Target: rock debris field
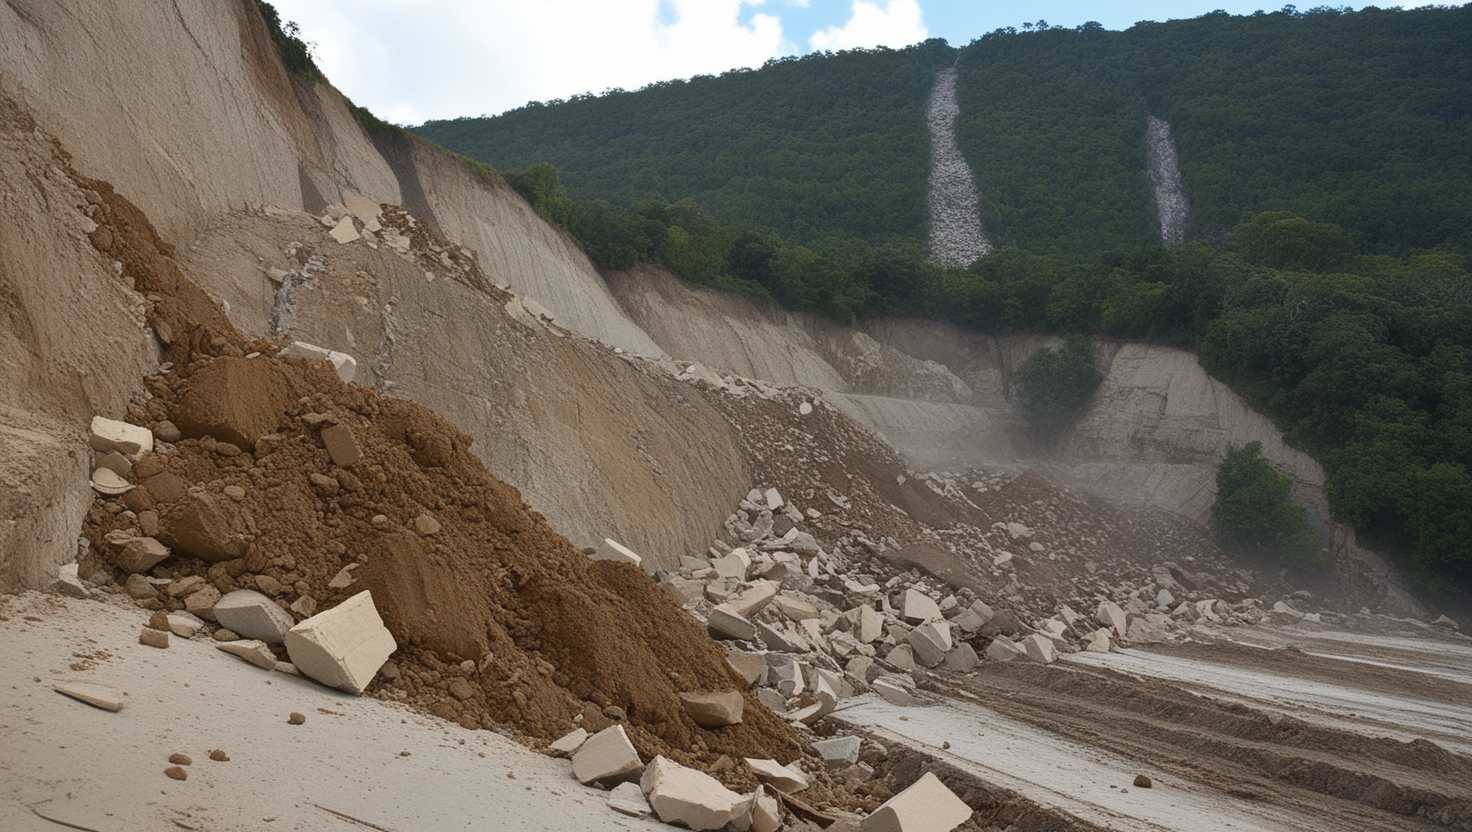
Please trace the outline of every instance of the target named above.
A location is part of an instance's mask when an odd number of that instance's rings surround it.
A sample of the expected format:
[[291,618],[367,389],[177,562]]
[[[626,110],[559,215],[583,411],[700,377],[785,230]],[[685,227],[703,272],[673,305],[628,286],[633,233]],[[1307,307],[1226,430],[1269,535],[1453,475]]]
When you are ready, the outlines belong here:
[[[473,456],[468,437],[426,408],[355,385],[353,357],[304,344],[246,340],[180,271],[141,213],[102,182],[83,181],[98,197],[93,245],[120,263],[145,298],[166,359],[123,421],[93,420],[94,492],[75,563],[63,568],[48,593],[3,599],[0,625],[25,651],[11,657],[0,739],[33,755],[32,727],[73,720],[62,748],[114,730],[132,743],[114,759],[134,786],[169,797],[125,812],[133,829],[163,818],[184,829],[250,828],[288,816],[298,829],[336,819],[377,828],[406,828],[445,817],[420,807],[412,824],[380,795],[359,801],[337,778],[377,792],[419,782],[429,792],[489,768],[500,795],[521,785],[563,815],[521,818],[531,828],[598,828],[660,821],[703,830],[851,829],[898,830],[1110,828],[1024,788],[998,788],[911,734],[876,721],[934,707],[938,697],[1027,701],[1094,666],[1071,658],[1195,645],[1247,628],[1366,626],[1384,618],[1321,610],[1313,594],[1233,561],[1192,525],[1159,513],[1112,507],[1061,488],[1030,472],[976,471],[915,475],[883,443],[813,394],[685,365],[676,369],[738,426],[756,482],[706,550],[681,554],[676,569],[645,571],[645,559],[615,539],[579,551]],[[1372,814],[1463,830],[1472,816],[1464,789],[1449,784],[1472,769],[1455,753],[1405,755],[1396,739],[1373,751],[1394,768],[1368,797],[1353,794],[1354,775],[1284,778]],[[58,774],[15,758],[16,783],[0,812],[9,829],[56,822],[109,829],[105,802],[54,795]],[[291,788],[257,812],[233,802],[205,811],[184,791],[309,746],[291,779],[323,779],[321,790]],[[338,245],[385,244],[406,255],[433,240],[403,209],[367,204],[335,205],[322,220]],[[1084,688],[1127,700],[1140,689],[1110,674],[1105,663]],[[1121,753],[1121,784],[1149,790],[1161,768],[1140,766]],[[372,723],[361,770],[346,766],[350,735]],[[158,717],[171,697],[189,702],[150,737],[137,720]],[[491,290],[471,259],[454,264],[467,283]],[[1454,642],[1456,625],[1445,618],[1425,632]],[[1404,782],[1420,766],[1432,781],[1418,791]],[[1456,701],[1466,693],[1448,681],[1441,698]],[[394,753],[395,717],[409,729]],[[195,698],[217,702],[214,721]],[[1023,706],[1017,719],[1044,721]]]

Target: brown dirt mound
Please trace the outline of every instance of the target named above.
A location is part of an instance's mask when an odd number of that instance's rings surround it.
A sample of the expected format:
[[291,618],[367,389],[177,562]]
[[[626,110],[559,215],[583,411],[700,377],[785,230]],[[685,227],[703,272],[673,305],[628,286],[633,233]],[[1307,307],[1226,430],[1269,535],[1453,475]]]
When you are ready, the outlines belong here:
[[[87,182],[107,203],[92,239],[151,300],[150,316],[175,368],[147,380],[155,399],[129,413],[141,425],[171,417],[192,437],[144,457],[129,476],[140,487],[123,498],[97,498],[85,529],[97,552],[108,553],[107,532],[140,524],[134,514],[156,512],[160,538],[181,550],[154,571],[169,577],[203,576],[221,592],[251,587],[297,608],[299,617],[368,588],[398,642],[396,678],[376,680],[369,692],[410,703],[467,726],[508,728],[544,741],[572,730],[577,714],[591,731],[621,719],[639,750],[707,768],[723,754],[792,760],[799,752],[792,730],[748,692],[744,723],[712,731],[696,726],[677,701],[678,692],[744,689],[719,648],[647,576],[632,566],[591,561],[524,504],[518,491],[492,476],[468,449],[472,440],[426,408],[342,383],[325,362],[280,359],[268,342],[246,343],[208,298],[182,275],[142,214],[103,183]],[[334,424],[350,429],[363,456],[347,468],[334,465],[318,431]],[[329,581],[352,565],[352,585],[330,589]],[[184,605],[164,592],[159,603],[172,610]]]

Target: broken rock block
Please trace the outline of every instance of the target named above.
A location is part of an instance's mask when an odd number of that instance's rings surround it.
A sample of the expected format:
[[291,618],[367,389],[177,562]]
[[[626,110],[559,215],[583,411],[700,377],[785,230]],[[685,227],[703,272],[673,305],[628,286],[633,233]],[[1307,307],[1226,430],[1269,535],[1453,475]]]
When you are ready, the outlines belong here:
[[985,657],[991,661],[1004,662],[1010,661],[1023,654],[1024,650],[1007,637],[998,635],[985,650]]
[[569,756],[576,752],[582,746],[589,736],[588,732],[580,727],[549,744],[548,750],[559,756]]
[[629,563],[636,567],[640,566],[642,562],[642,557],[621,544],[606,537],[589,557],[593,560],[606,560]]
[[785,712],[786,708],[786,698],[782,694],[771,688],[759,688],[756,693],[758,701],[774,713],[779,714]]
[[624,782],[637,782],[643,767],[634,748],[621,724],[616,724],[589,737],[572,756],[573,773],[580,783],[587,784],[596,782],[608,785]]
[[872,607],[865,605],[857,608],[858,615],[853,632],[854,637],[861,643],[867,644],[878,640],[883,637],[883,618]]
[[729,665],[738,673],[748,686],[764,684],[767,674],[767,665],[764,657],[760,654],[735,650],[727,651],[726,658]]
[[204,622],[195,615],[185,612],[167,614],[168,628],[172,633],[182,638],[191,638],[203,628]]
[[363,591],[333,608],[300,622],[289,630],[284,641],[292,662],[305,675],[325,685],[360,694],[387,659],[397,648],[396,642],[383,623],[368,591]]
[[347,211],[366,224],[381,215],[381,208],[380,204],[359,195],[350,193],[344,196],[344,205]]
[[54,690],[70,697],[102,709],[116,712],[125,704],[127,696],[126,692],[102,685],[82,682],[75,682],[66,684],[54,686]]
[[771,683],[783,697],[790,698],[798,695],[805,689],[805,685],[801,665],[794,659],[789,656],[775,656],[768,653],[768,661],[769,665],[768,676]]
[[659,585],[678,605],[683,606],[701,597],[705,590],[705,586],[702,582],[675,576],[669,578]]
[[759,786],[751,797],[746,809],[739,812],[737,817],[733,822],[733,828],[745,828],[751,832],[777,832],[781,824],[781,813],[780,804],[775,795],[770,795],[763,786]]
[[979,662],[978,655],[970,644],[963,642],[956,645],[954,649],[946,654],[943,665],[946,669],[958,672],[968,672],[975,669]]
[[806,601],[786,595],[779,595],[773,599],[771,605],[790,620],[799,622],[803,620],[820,618],[820,613],[817,607]]
[[90,596],[90,591],[78,575],[78,564],[73,563],[61,566],[56,577],[49,586],[50,590],[59,594],[71,597],[84,599]]
[[1087,652],[1096,652],[1107,653],[1111,651],[1112,647],[1111,628],[1101,628],[1096,630],[1091,634],[1086,643],[1084,649]]
[[295,623],[291,616],[267,596],[252,590],[237,590],[224,595],[214,606],[216,621],[247,639],[255,639],[271,644],[283,644],[287,633]]
[[112,496],[121,495],[133,490],[136,486],[128,482],[114,471],[108,468],[99,467],[94,470],[90,481],[94,490],[103,495]]
[[917,622],[922,622],[935,618],[941,618],[941,613],[937,604],[925,594],[912,588],[905,591],[902,604],[902,614],[905,619]]
[[792,767],[783,765],[774,760],[764,759],[745,758],[745,761],[760,781],[767,783],[779,790],[790,794],[805,790],[809,785],[809,779],[806,773]]
[[1096,615],[1096,622],[1102,626],[1111,628],[1114,632],[1116,638],[1122,641],[1127,638],[1127,619],[1123,609],[1113,602],[1109,601],[1100,602]]
[[334,464],[343,467],[349,467],[361,459],[361,453],[353,433],[346,425],[338,424],[323,429],[319,434]]
[[892,704],[900,706],[908,706],[914,703],[914,686],[912,680],[907,676],[892,674],[876,678],[871,684],[873,691],[886,701]]
[[932,620],[917,627],[908,634],[907,641],[913,650],[915,661],[928,668],[941,664],[952,647],[949,623],[943,620]]
[[750,617],[761,611],[777,597],[778,591],[778,585],[771,581],[762,580],[754,583],[745,590],[729,599],[726,603],[739,614],[745,617]]
[[744,704],[744,698],[740,692],[702,692],[677,694],[686,712],[698,726],[710,729],[739,724],[742,720]]
[[360,236],[351,217],[345,215],[335,224],[329,232],[330,236],[340,244],[346,244],[358,240]]
[[812,725],[835,710],[839,699],[838,695],[827,677],[821,674],[816,674],[813,681],[812,693],[817,702],[790,713],[786,717],[789,721],[798,722],[807,725]]
[[213,609],[216,603],[220,600],[221,596],[218,590],[212,586],[207,585],[184,598],[185,611],[194,616],[209,619],[214,617]]
[[745,580],[750,562],[744,555],[737,552],[712,560],[711,566],[719,578],[732,578],[738,580]]
[[112,562],[124,571],[135,574],[146,572],[171,555],[170,549],[156,539],[149,537],[141,537],[128,539],[111,558]]
[[238,657],[265,670],[274,671],[277,664],[277,659],[268,646],[264,642],[257,640],[241,640],[215,644],[217,649]]
[[90,443],[92,448],[101,453],[115,451],[134,461],[144,453],[152,450],[154,438],[151,430],[124,422],[97,416],[91,422]]
[[858,762],[862,742],[860,738],[855,736],[846,736],[817,741],[813,743],[813,748],[819,755],[830,769],[844,769]]
[[1027,657],[1041,664],[1050,664],[1057,660],[1056,649],[1052,641],[1042,634],[1035,633],[1023,639],[1020,644]]
[[356,370],[356,360],[350,355],[302,342],[294,342],[279,352],[280,357],[330,361],[341,380],[347,383],[354,379]]
[[756,637],[756,629],[752,623],[729,606],[725,604],[720,604],[713,608],[707,618],[707,628],[709,633],[713,638],[749,641]]
[[646,769],[640,781],[640,785],[656,817],[668,824],[681,824],[693,830],[718,830],[732,821],[747,800],[743,796],[726,788],[714,778],[702,772],[682,766],[661,756],[656,756]]
[[610,791],[608,798],[609,807],[621,813],[634,817],[646,817],[652,812],[640,786],[633,782],[625,782],[620,784]]
[[971,817],[972,810],[932,773],[927,772],[914,784],[886,802],[860,824],[860,832],[949,832]]

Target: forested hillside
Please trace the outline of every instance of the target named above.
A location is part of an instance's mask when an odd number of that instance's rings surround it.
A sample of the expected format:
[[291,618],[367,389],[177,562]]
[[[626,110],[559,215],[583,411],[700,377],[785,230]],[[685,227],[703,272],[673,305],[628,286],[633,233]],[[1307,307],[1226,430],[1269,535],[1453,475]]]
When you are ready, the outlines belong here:
[[638,91],[576,97],[566,102],[535,103],[495,118],[429,122],[414,131],[448,148],[503,169],[525,168],[540,161],[554,164],[571,196],[626,205],[646,199],[666,204],[690,197],[724,223],[770,227],[804,242],[831,232],[878,242],[894,237],[924,237],[924,185],[928,161],[922,111],[934,70],[954,61],[955,52],[937,39],[905,50],[858,51],[768,62],[766,68],[663,82]]
[[[1030,330],[1165,341],[1198,350],[1205,368],[1248,399],[1326,466],[1330,506],[1429,588],[1472,587],[1472,274],[1472,6],[1411,10],[1277,12],[1240,18],[1219,14],[1110,32],[1095,26],[993,32],[957,52],[937,40],[901,51],[863,51],[777,62],[759,70],[525,108],[497,118],[430,123],[416,132],[498,167],[540,212],[569,230],[604,269],[653,262],[695,282],[769,296],[789,307],[845,320],[882,313],[932,318],[983,331]],[[965,270],[926,262],[924,200],[927,145],[921,113],[935,67],[958,67],[959,139],[981,186],[983,222],[997,249]],[[1161,248],[1145,168],[1145,119],[1153,114],[1172,126],[1192,211],[1185,245]]]

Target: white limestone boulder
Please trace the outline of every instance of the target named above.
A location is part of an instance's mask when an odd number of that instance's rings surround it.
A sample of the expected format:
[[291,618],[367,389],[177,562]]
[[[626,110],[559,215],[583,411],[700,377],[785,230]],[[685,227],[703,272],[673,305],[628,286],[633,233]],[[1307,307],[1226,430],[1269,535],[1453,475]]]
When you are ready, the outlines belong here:
[[607,785],[638,780],[643,766],[622,725],[616,724],[589,737],[571,757],[574,776],[583,784],[598,782]]
[[590,556],[591,560],[606,560],[629,563],[637,567],[642,565],[642,557],[616,541],[606,537]]
[[887,801],[859,825],[860,832],[948,832],[971,818],[972,810],[932,773],[927,772],[914,784]]
[[740,810],[745,808],[746,798],[728,789],[712,777],[700,771],[682,766],[661,756],[657,756],[646,768],[640,782],[641,787],[655,815],[664,823],[681,824],[697,832],[704,830],[719,830],[732,821]]
[[292,663],[305,675],[325,685],[360,694],[387,659],[398,648],[394,638],[384,625],[368,590],[353,596],[337,606],[302,621],[287,631],[284,642]]
[[90,443],[92,448],[100,453],[115,451],[134,461],[153,448],[154,438],[151,430],[124,422],[97,416],[91,421],[90,434]]
[[[356,360],[350,355],[303,342],[293,342],[279,353],[280,357],[321,360],[330,362],[341,380],[347,383],[352,381],[356,372]],[[351,220],[344,218],[349,230],[353,229]],[[353,240],[358,236],[354,231]]]
[[271,644],[283,644],[288,631],[292,629],[294,622],[291,616],[267,596],[253,590],[237,590],[224,595],[214,606],[215,619],[222,625],[247,639],[255,639]]

